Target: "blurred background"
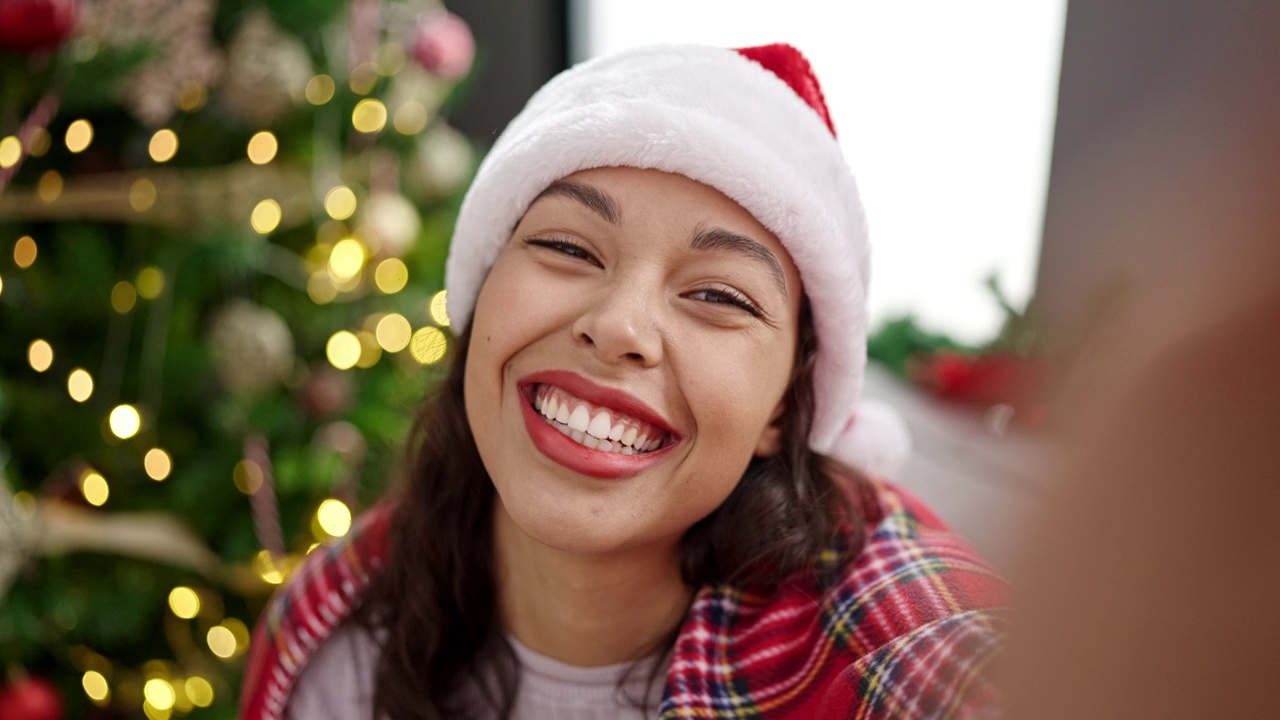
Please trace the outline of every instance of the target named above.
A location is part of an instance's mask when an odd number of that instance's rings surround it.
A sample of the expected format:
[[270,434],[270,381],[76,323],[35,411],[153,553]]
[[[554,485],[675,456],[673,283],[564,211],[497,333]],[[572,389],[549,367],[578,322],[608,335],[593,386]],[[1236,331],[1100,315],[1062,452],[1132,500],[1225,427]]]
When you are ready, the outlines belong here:
[[1076,0],[885,3],[564,0],[301,0],[0,0],[0,666],[0,719],[234,717],[249,632],[269,597],[307,552],[348,532],[352,518],[395,480],[400,442],[452,339],[442,291],[443,264],[455,211],[479,157],[537,87],[572,62],[642,43],[694,41],[733,47],[787,40],[808,54],[823,84],[843,149],[864,194],[873,237],[871,368],[865,393],[897,408],[915,445],[907,461],[879,468],[920,495],[1002,570],[1015,566],[1024,524],[1051,491],[1044,471],[1056,405],[1081,367],[1136,368],[1142,352],[1213,317],[1229,296],[1275,285],[1255,228],[1240,221],[1267,203],[1248,182],[1268,156],[1256,141],[1274,118],[1247,101],[1271,55],[1258,18],[1198,0]]

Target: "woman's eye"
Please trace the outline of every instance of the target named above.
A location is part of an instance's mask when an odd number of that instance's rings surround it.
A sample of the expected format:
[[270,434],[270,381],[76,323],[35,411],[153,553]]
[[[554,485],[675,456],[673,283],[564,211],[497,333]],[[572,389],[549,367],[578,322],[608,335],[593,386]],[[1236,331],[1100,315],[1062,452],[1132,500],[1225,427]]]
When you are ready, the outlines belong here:
[[693,299],[713,304],[721,304],[735,306],[755,317],[761,317],[760,309],[744,295],[739,292],[727,289],[704,289],[693,292],[688,296]]
[[600,262],[584,248],[575,243],[564,240],[541,238],[528,238],[526,244],[547,248],[571,257],[583,260],[598,266],[602,266]]

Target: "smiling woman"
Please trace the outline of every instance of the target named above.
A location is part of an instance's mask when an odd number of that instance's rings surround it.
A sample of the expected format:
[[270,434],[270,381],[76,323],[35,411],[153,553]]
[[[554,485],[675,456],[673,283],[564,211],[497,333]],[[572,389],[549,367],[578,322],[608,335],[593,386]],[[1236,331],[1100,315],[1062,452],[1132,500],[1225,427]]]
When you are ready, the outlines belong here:
[[782,45],[736,51],[689,47],[646,48],[578,66],[549,83],[508,128],[482,165],[458,217],[446,279],[458,350],[445,383],[420,413],[409,476],[399,492],[359,520],[342,544],[311,557],[259,625],[244,698],[245,718],[370,718],[947,717],[986,711],[994,698],[980,674],[999,637],[990,609],[1001,603],[1002,585],[978,558],[910,495],[856,470],[860,457],[847,452],[868,424],[855,411],[865,354],[866,236],[855,184],[841,158],[816,80],[798,51]]

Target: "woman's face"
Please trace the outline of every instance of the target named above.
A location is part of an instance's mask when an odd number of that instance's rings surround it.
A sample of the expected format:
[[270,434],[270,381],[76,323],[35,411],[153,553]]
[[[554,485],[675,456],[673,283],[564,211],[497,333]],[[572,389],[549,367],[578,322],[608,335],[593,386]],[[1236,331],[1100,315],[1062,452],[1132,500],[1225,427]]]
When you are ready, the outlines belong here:
[[716,190],[678,175],[626,167],[578,172],[549,187],[528,209],[487,277],[477,300],[465,375],[466,412],[482,459],[495,485],[504,510],[519,529],[538,542],[573,553],[596,554],[657,544],[673,546],[686,529],[716,508],[735,487],[752,456],[774,453],[778,438],[773,423],[789,381],[795,355],[802,290],[797,270],[778,240],[743,209]]

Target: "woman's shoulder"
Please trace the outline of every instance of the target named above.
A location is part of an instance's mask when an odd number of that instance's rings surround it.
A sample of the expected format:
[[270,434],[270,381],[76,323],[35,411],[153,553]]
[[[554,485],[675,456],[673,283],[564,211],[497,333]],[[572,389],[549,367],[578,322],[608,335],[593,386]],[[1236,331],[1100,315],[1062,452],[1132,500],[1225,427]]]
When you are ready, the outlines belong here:
[[[677,683],[699,687],[704,697],[727,696],[760,708],[771,708],[781,717],[843,716],[842,708],[870,708],[865,717],[916,717],[922,707],[960,710],[992,703],[987,683],[974,681],[1002,639],[1000,608],[1006,603],[1006,585],[964,540],[949,530],[926,506],[908,492],[883,481],[872,481],[879,516],[856,555],[832,547],[812,567],[763,594],[723,586],[703,588],[696,598],[676,648],[672,671],[683,676]],[[734,667],[733,680],[720,681],[705,672],[707,667]]]
[[386,553],[388,526],[393,506],[385,502],[362,514],[345,538],[311,552],[272,600],[259,618],[252,641],[241,694],[241,717],[245,720],[280,720],[299,677],[325,643],[351,616],[372,579],[381,566]]

